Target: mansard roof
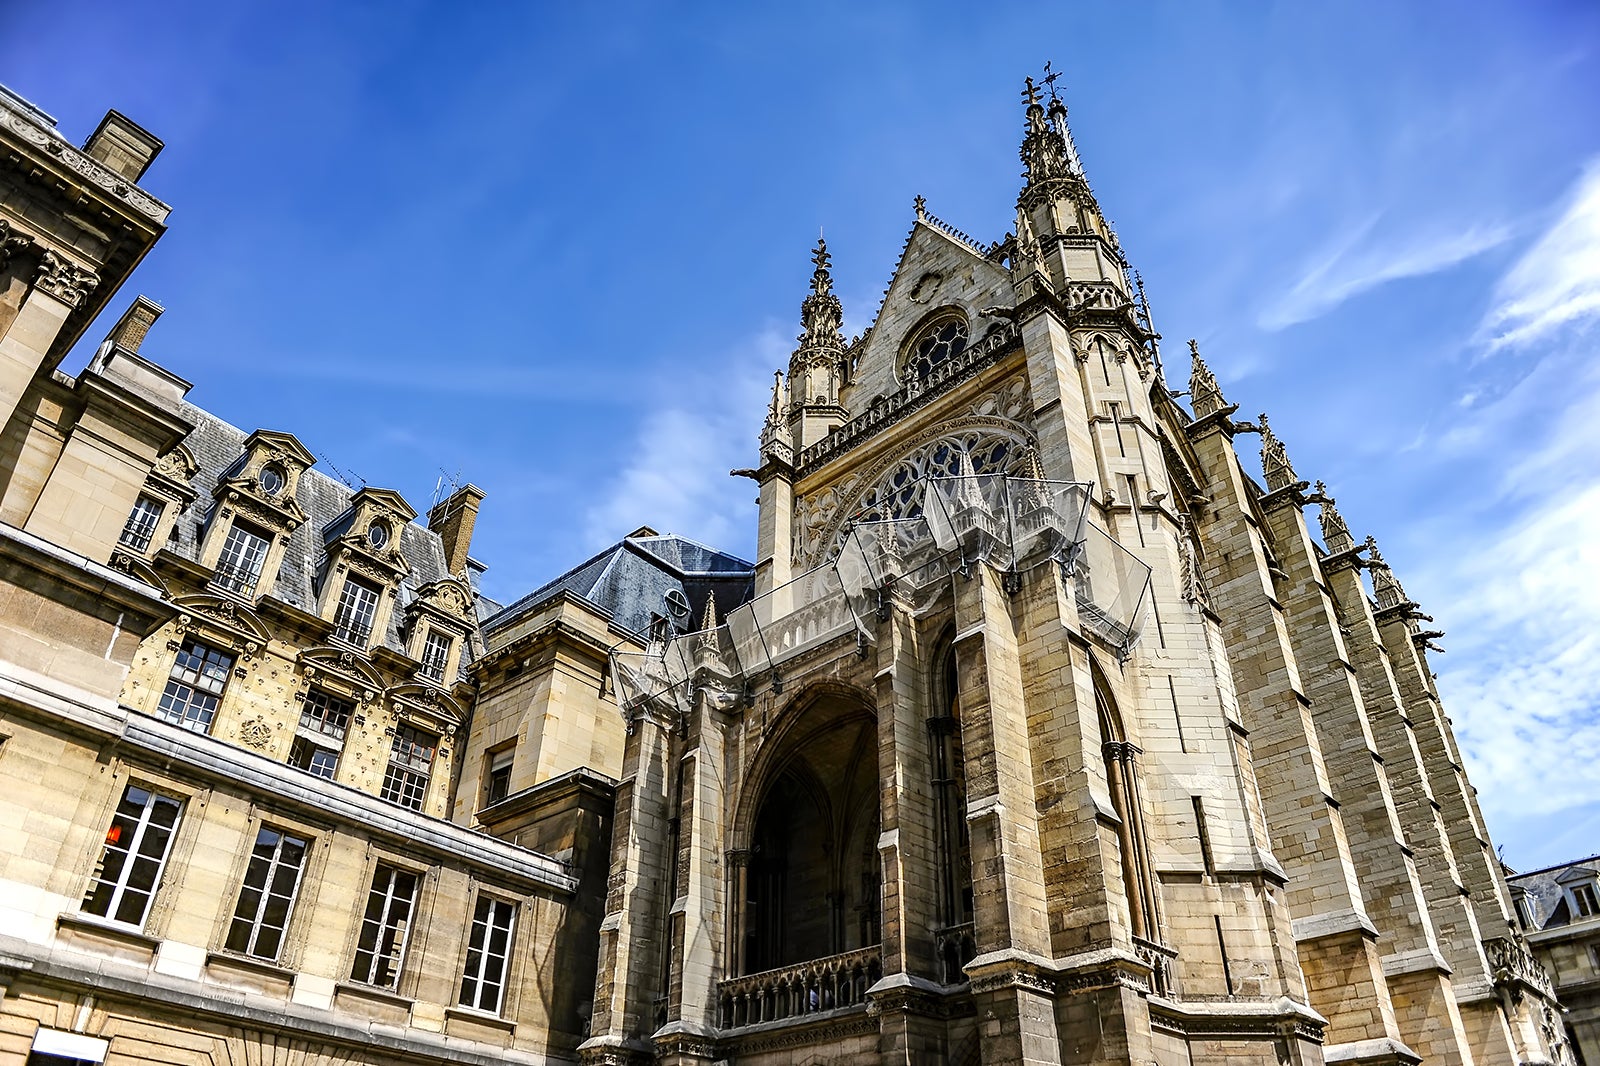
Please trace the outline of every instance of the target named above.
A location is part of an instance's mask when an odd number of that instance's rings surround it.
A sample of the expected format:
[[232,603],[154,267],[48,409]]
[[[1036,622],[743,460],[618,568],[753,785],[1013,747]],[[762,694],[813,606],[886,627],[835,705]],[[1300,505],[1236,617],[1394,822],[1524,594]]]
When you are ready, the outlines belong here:
[[[325,555],[324,530],[348,512],[357,491],[311,467],[300,476],[295,498],[308,517],[291,535],[276,580],[266,594],[308,613],[316,613],[318,587]],[[190,484],[198,494],[196,504],[179,519],[175,538],[164,547],[185,559],[197,563],[204,531],[214,515],[213,490],[240,462],[249,439],[263,433],[248,434],[199,407],[184,402],[180,414],[196,427],[183,442],[199,466]],[[400,582],[396,605],[382,643],[394,651],[405,652],[399,629],[405,617],[404,608],[413,601],[419,589],[449,576],[443,545],[437,533],[414,521],[404,524],[398,544],[410,570]]]
[[1565,886],[1595,881],[1600,875],[1600,855],[1593,855],[1583,859],[1521,874],[1509,874],[1507,878],[1509,886],[1524,893],[1535,929],[1547,929],[1569,924],[1573,921],[1566,901]]
[[675,590],[683,594],[690,606],[691,628],[699,622],[708,594],[714,592],[719,611],[724,612],[749,601],[754,594],[754,566],[747,561],[682,536],[641,530],[639,535],[627,537],[485,620],[485,632],[501,628],[563,592],[576,596],[606,612],[616,626],[635,635],[648,632],[653,616],[666,616],[665,596]]

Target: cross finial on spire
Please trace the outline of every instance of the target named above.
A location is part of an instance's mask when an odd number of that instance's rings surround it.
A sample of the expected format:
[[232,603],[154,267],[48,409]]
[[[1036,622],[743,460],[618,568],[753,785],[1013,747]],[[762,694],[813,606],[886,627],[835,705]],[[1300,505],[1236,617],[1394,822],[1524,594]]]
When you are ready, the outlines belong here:
[[1319,479],[1315,484],[1315,489],[1320,505],[1320,524],[1324,543],[1330,554],[1337,555],[1349,552],[1355,548],[1352,536],[1345,521],[1335,506],[1335,500],[1327,495],[1326,486]]
[[1264,477],[1268,491],[1274,491],[1296,485],[1299,480],[1288,457],[1284,444],[1271,429],[1267,416],[1264,412],[1259,419],[1262,438],[1261,457]]
[[919,194],[914,197],[914,207],[916,218],[920,221],[925,221],[927,217],[926,206],[926,199]]
[[1229,407],[1213,374],[1200,354],[1196,340],[1189,339],[1192,364],[1190,391],[1191,405],[1196,419],[1202,419]]
[[1024,103],[1030,106],[1034,106],[1039,103],[1037,91],[1034,81],[1030,75],[1025,78],[1025,88],[1022,93]]

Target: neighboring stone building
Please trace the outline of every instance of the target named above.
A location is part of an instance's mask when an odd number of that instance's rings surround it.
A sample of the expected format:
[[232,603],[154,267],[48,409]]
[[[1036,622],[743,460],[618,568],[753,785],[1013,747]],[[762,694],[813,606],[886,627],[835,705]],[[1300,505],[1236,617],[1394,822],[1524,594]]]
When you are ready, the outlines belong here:
[[1544,1012],[1547,1041],[1566,1040],[1579,1064],[1600,1065],[1600,854],[1578,861],[1522,874],[1508,874],[1508,882],[1519,923],[1536,958],[1553,981],[1560,1008]]
[[[921,200],[874,325],[848,341],[820,242],[796,353],[776,383],[759,447],[757,562],[645,528],[507,608],[483,598],[469,545],[483,492],[467,485],[418,517],[399,493],[330,480],[291,432],[238,430],[185,401],[188,386],[142,354],[160,308],[138,297],[76,379],[55,366],[160,233],[167,209],[136,186],[161,143],[114,112],[80,151],[31,105],[0,97],[0,677],[0,1054],[26,1062],[1156,1063],[1511,1063],[1560,1061],[1548,981],[1529,952],[1426,662],[1431,633],[1370,539],[1359,545],[1321,484],[1309,492],[1268,421],[1240,422],[1196,349],[1185,409],[1167,389],[1147,306],[1082,171],[1061,104],[1029,85],[1016,232],[981,245],[929,215]],[[1263,484],[1244,470],[1234,441],[1259,433]]]

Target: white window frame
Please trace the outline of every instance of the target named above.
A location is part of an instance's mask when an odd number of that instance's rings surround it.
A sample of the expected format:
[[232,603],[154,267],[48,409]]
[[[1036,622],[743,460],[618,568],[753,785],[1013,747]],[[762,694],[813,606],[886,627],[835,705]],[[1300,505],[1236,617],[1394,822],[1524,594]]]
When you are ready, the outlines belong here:
[[[202,733],[208,732],[225,694],[228,678],[237,662],[232,652],[195,638],[188,638],[182,643],[154,713],[158,717],[179,727]],[[198,715],[189,713],[197,708],[201,711]]]
[[272,545],[272,536],[264,530],[260,530],[236,520],[228,531],[213,571],[213,583],[222,589],[244,597],[252,597],[257,593],[266,559]]
[[140,553],[148,552],[165,506],[164,502],[147,493],[140,493],[117,540],[119,545]]
[[443,684],[448,671],[450,655],[453,649],[454,638],[446,632],[430,627],[426,633],[421,651],[419,674]]
[[[341,589],[334,617],[334,638],[364,650],[370,645],[383,592],[378,586],[353,576],[349,576]],[[353,628],[358,624],[364,625],[364,632]],[[370,595],[370,602],[364,599]]]
[[[142,928],[157,893],[182,819],[183,800],[131,782],[126,787],[107,832],[100,858],[80,906],[80,911],[130,928]],[[136,919],[118,917],[125,899],[130,892],[129,884],[136,864],[142,861],[156,863],[148,892],[138,889],[131,891],[145,896]],[[154,825],[155,831],[167,833],[158,855],[149,855],[142,852],[152,826],[152,815],[159,803],[171,804],[173,811],[171,826]],[[103,913],[89,909],[90,902],[102,885],[112,885]],[[105,877],[106,864],[118,850],[122,853],[122,861],[114,878]],[[136,813],[124,809],[135,792],[145,796]],[[124,831],[129,837],[126,849],[119,848]]]
[[1597,882],[1592,880],[1572,884],[1566,888],[1570,901],[1571,921],[1575,922],[1600,917],[1600,889],[1597,889]]
[[[423,875],[402,866],[381,862],[376,865],[358,930],[356,951],[353,959],[350,980],[367,986],[392,990],[397,989],[402,974],[409,935],[414,923]],[[410,877],[412,882],[410,897],[404,897],[394,889],[400,876]],[[378,918],[369,917],[375,898],[378,902]],[[387,979],[382,978],[380,967],[388,965]],[[402,908],[405,916],[396,919],[396,911]],[[370,944],[365,945],[369,929],[372,933]]]
[[[282,955],[312,846],[311,838],[269,825],[261,825],[258,829],[255,843],[250,852],[234,913],[229,922],[224,942],[226,950],[275,963]],[[274,928],[265,924],[265,914],[270,901],[286,894],[274,891],[281,870],[292,869],[292,881],[288,887],[282,925],[276,928],[277,944],[269,955],[258,950],[263,929]],[[291,840],[300,845],[299,862],[292,864],[283,860],[284,846]],[[252,885],[252,873],[261,868],[256,864],[259,857],[268,859],[259,885]],[[268,833],[278,838],[267,855],[258,854]],[[235,929],[249,929],[242,947],[235,944]],[[253,908],[247,908],[247,896],[251,891],[257,894]]]
[[[421,811],[425,805],[440,742],[438,735],[401,721],[396,725],[389,758],[379,797],[412,810]],[[425,767],[417,756],[414,749],[426,746],[429,752]],[[414,789],[417,798],[415,805],[403,798]],[[420,743],[421,738],[429,738],[431,742],[426,745]]]
[[[457,1004],[464,1008],[499,1016],[503,1011],[515,933],[517,904],[482,892],[477,900],[471,925]],[[502,934],[503,950],[496,954],[492,949],[496,932]],[[491,959],[499,962],[498,979],[490,980]],[[484,1006],[485,994],[492,991],[492,1006]],[[495,920],[503,917],[504,925],[495,924]]]

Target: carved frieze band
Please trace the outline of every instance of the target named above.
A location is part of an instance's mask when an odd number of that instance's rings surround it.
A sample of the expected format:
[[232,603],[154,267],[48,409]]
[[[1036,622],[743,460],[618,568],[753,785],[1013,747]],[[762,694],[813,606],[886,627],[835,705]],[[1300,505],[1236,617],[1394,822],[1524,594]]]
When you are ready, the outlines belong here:
[[119,200],[140,214],[158,223],[164,221],[170,211],[169,206],[145,193],[114,172],[15,111],[0,104],[0,128],[13,132],[29,143],[44,150],[58,163]]

